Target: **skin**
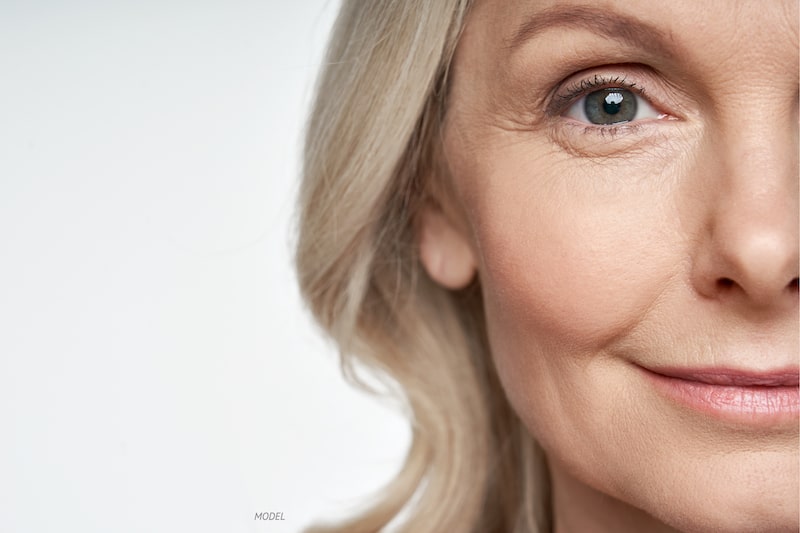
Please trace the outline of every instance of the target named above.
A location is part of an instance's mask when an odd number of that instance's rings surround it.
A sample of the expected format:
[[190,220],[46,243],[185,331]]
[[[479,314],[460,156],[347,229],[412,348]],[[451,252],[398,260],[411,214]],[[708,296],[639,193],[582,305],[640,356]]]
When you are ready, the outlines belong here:
[[[442,151],[450,176],[430,176],[441,184],[438,202],[425,208],[419,223],[420,258],[431,278],[454,290],[478,276],[484,295],[492,355],[511,405],[547,453],[553,484],[555,528],[558,533],[667,531],[798,532],[798,423],[796,418],[767,425],[738,424],[683,407],[658,394],[639,366],[720,367],[751,370],[798,369],[798,5],[796,1],[676,0],[668,2],[637,0],[595,2],[478,0],[470,13],[452,67]],[[555,96],[593,77],[633,82],[655,113],[622,125],[594,127],[575,117],[581,95],[566,99]],[[535,29],[511,46],[522,22],[579,5],[598,7],[602,13],[631,17],[658,30],[661,43],[644,46],[593,30],[591,25],[563,21]],[[582,17],[609,28],[614,25],[589,13]]]

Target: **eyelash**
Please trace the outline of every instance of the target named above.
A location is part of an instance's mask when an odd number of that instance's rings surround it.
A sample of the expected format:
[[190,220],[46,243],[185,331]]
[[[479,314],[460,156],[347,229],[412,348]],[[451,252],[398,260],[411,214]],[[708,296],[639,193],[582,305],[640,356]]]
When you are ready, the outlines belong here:
[[586,78],[567,86],[562,92],[556,95],[559,113],[566,109],[577,99],[597,90],[609,88],[617,88],[630,90],[637,93],[641,97],[646,98],[645,91],[633,82],[628,82],[625,76],[606,77],[596,73],[592,78]]

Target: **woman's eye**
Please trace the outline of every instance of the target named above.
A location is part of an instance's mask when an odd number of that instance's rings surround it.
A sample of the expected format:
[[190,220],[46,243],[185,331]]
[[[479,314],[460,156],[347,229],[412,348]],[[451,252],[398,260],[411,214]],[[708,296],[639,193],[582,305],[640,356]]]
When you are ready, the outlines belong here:
[[567,110],[565,116],[581,121],[597,125],[608,125],[633,121],[648,118],[657,118],[661,115],[642,97],[630,90],[619,88],[606,88],[589,93],[575,101]]

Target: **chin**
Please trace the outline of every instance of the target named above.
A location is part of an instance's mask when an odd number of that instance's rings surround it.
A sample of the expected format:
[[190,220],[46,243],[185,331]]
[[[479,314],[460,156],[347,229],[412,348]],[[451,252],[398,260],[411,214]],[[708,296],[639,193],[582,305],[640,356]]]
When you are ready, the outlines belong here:
[[658,517],[663,521],[682,531],[689,533],[797,533],[800,529],[800,487],[798,483],[798,458],[795,454],[760,466],[748,465],[744,468],[734,468],[730,471],[718,470],[718,474],[696,479],[696,489],[690,501],[684,501],[680,506],[684,512],[666,513],[672,515]]
[[797,511],[783,507],[769,510],[740,509],[727,513],[706,513],[702,516],[690,516],[678,517],[672,521],[671,525],[680,531],[687,533],[796,533],[800,530]]

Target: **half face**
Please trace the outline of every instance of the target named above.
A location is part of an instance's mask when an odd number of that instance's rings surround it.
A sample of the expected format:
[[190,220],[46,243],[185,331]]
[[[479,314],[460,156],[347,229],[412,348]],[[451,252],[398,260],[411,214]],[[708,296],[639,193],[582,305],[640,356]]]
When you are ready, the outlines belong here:
[[451,208],[423,216],[420,245],[423,264],[434,279],[451,288],[465,284],[476,271],[484,294],[492,354],[510,403],[548,454],[553,479],[557,527],[563,531],[660,531],[798,531],[798,16],[796,0],[761,2],[698,0],[599,2],[478,0],[470,13],[453,65],[443,147],[455,195],[439,200]]

